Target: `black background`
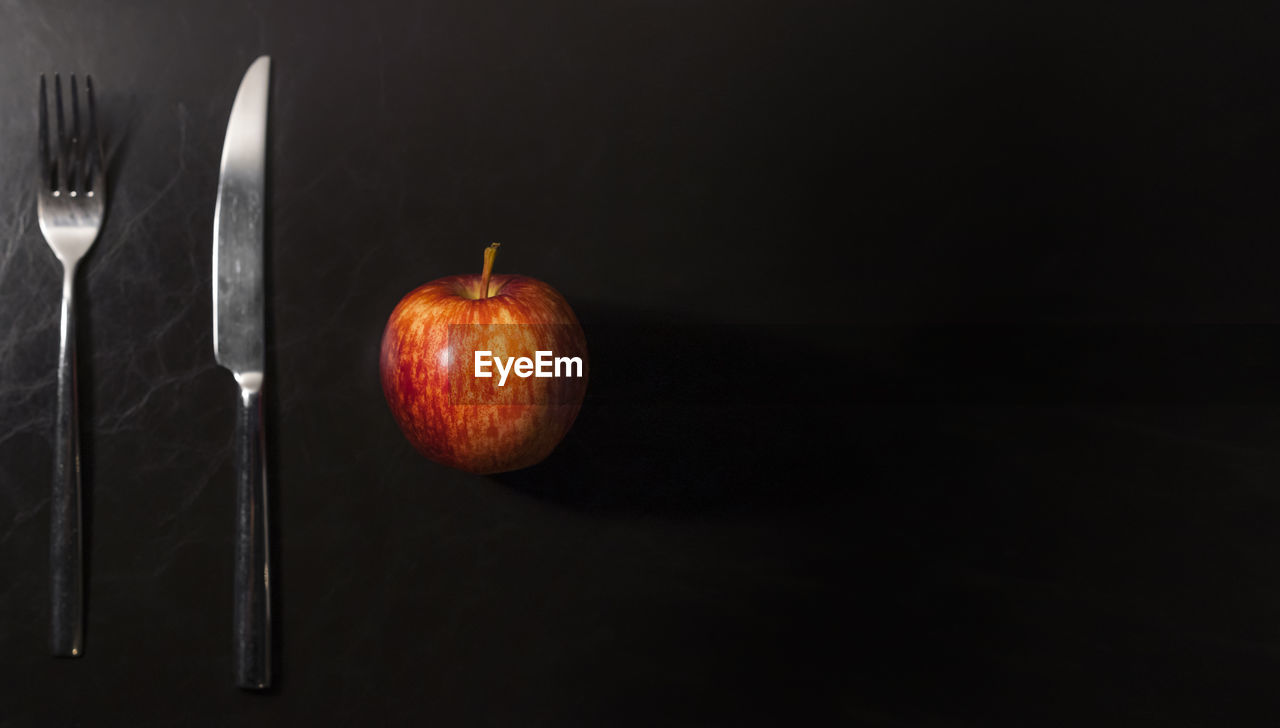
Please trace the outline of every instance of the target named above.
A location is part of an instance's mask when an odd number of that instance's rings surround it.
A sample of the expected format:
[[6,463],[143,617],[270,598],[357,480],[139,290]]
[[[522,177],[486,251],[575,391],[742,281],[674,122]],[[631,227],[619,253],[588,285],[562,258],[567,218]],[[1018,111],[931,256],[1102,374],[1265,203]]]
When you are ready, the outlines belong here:
[[[428,2],[46,2],[0,1],[0,724],[328,724],[539,725],[1267,725],[1280,709],[1280,478],[1277,316],[1276,126],[1280,118],[1275,11],[1041,3]],[[593,357],[591,390],[576,427],[548,462],[491,479],[446,470],[418,457],[396,429],[377,384],[378,342],[391,307],[416,284],[477,269],[484,245],[503,242],[498,270],[533,275],[561,289],[583,319]],[[209,285],[212,214],[222,136],[239,78],[258,53],[272,54],[269,398],[279,653],[277,687],[264,696],[236,690],[230,676],[233,379],[212,362]],[[34,173],[36,76],[57,70],[94,74],[111,158],[110,218],[80,274],[81,360],[90,592],[86,657],[69,661],[47,657],[47,536],[60,270],[35,226]]]

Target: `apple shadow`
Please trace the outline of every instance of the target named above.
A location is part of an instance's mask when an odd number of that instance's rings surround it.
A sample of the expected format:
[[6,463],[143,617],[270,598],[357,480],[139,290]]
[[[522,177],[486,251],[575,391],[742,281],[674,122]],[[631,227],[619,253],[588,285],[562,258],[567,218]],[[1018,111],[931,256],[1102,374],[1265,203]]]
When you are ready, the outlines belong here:
[[847,493],[854,481],[866,483],[873,473],[928,468],[910,460],[945,452],[955,434],[938,430],[951,412],[969,408],[1278,401],[1279,394],[1257,354],[1275,348],[1272,327],[1011,324],[793,325],[728,325],[675,313],[634,311],[589,302],[578,306],[591,357],[590,382],[579,418],[555,452],[537,466],[493,477],[499,482],[526,493],[571,507],[609,511],[695,512],[721,508],[777,508]]

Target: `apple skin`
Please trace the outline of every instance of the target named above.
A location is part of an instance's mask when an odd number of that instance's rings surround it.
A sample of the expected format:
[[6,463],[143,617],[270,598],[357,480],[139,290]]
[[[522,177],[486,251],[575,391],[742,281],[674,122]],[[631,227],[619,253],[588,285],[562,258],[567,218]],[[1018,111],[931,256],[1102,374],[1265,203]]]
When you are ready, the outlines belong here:
[[[519,275],[493,275],[489,282],[489,298],[478,298],[482,275],[477,274],[445,277],[423,285],[407,294],[391,313],[382,338],[380,365],[382,387],[393,416],[410,443],[421,453],[437,463],[477,474],[492,474],[532,466],[547,457],[570,429],[580,409],[587,385],[588,365],[585,334],[565,298],[545,282]],[[510,355],[533,356],[534,350],[548,350],[558,355],[582,357],[582,377],[518,378],[513,371],[502,388],[495,387],[499,378],[477,379],[472,374],[474,349],[506,350]],[[461,324],[519,324],[523,326],[467,327],[449,328]],[[454,362],[451,382],[449,362]]]

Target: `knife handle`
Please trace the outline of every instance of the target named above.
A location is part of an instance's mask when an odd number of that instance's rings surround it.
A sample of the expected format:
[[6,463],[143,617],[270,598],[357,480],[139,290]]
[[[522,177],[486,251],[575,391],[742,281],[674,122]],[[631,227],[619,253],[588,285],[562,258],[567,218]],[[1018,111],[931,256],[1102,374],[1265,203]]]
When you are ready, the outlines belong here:
[[236,682],[240,688],[261,689],[269,687],[271,680],[271,600],[270,596],[266,462],[261,391],[242,388],[236,428],[236,531],[233,633]]
[[74,264],[65,266],[62,304],[59,358],[57,377],[57,405],[55,429],[55,458],[50,507],[50,594],[51,600],[50,644],[52,655],[60,657],[80,657],[83,653],[84,598],[79,435],[76,371],[76,322],[74,300]]

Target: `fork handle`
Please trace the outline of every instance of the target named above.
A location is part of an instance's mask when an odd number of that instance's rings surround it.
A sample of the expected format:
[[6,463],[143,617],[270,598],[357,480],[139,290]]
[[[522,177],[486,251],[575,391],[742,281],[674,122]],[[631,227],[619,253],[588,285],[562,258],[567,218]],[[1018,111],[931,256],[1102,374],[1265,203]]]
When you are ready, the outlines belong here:
[[271,680],[271,623],[265,445],[261,392],[257,389],[251,390],[242,387],[236,430],[236,465],[237,475],[236,498],[236,543],[234,573],[234,632],[236,684],[241,688],[258,689],[269,687]]
[[51,651],[54,656],[77,657],[83,655],[84,593],[81,502],[81,482],[76,370],[76,321],[74,299],[75,263],[65,264],[61,317],[60,345],[57,382],[57,409],[55,431],[55,460],[51,499],[50,579],[51,607]]

